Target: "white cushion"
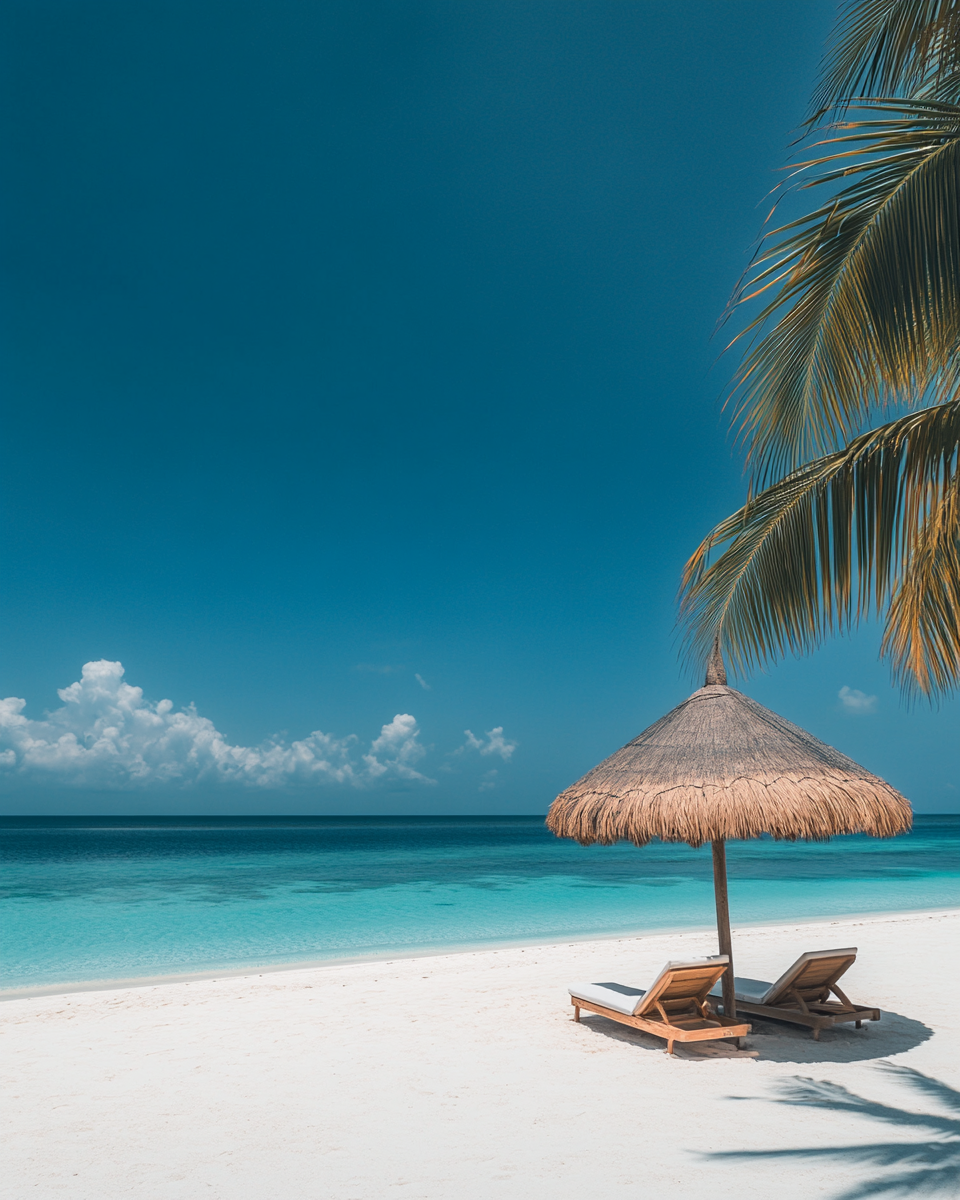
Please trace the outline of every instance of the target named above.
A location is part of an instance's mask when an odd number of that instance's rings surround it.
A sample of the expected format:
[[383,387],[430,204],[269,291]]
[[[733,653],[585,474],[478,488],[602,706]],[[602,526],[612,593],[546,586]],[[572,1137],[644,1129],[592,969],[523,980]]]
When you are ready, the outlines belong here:
[[569,985],[568,990],[572,997],[579,998],[627,1015],[632,1015],[646,990],[615,983],[584,983]]
[[[736,998],[745,1002],[762,1004],[772,985],[768,982],[756,980],[744,977],[735,977],[734,981]],[[722,979],[713,988],[710,993],[711,997],[722,998]]]
[[[569,985],[568,990],[571,996],[581,998],[628,1015],[634,1015],[640,1007],[647,990],[611,982]],[[724,963],[728,961],[727,956],[718,956],[674,961],[668,962],[651,985],[651,990],[657,987],[664,975],[672,971],[704,967],[705,964]]]
[[[744,977],[735,977],[734,981],[736,998],[745,1002],[759,1004],[771,1004],[787,991],[789,986],[802,972],[808,963],[822,959],[848,956],[855,959],[858,948],[851,947],[840,949],[803,953],[774,984]],[[722,980],[711,991],[711,996],[721,997],[722,993]]]

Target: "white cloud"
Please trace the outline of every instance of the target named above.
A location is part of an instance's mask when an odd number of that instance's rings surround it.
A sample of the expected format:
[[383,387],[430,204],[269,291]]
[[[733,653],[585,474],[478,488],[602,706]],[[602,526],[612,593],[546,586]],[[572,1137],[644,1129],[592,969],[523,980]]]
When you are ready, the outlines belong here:
[[426,755],[426,748],[417,741],[419,731],[415,718],[408,714],[398,714],[391,723],[383,725],[380,736],[372,742],[370,753],[363,755],[370,778],[376,778],[391,771],[403,778],[431,783],[436,782],[413,770],[411,764]]
[[481,755],[497,754],[505,761],[509,761],[517,746],[516,742],[506,740],[503,735],[503,727],[497,727],[485,733],[486,741],[475,736],[470,729],[465,730],[466,742],[454,753],[462,753],[469,749],[477,749]]
[[837,694],[845,711],[858,714],[862,714],[876,711],[877,695],[868,695],[857,689],[853,689],[844,685]]
[[371,744],[369,752],[357,759],[358,739],[353,735],[339,739],[318,730],[288,744],[275,738],[256,748],[230,744],[209,719],[198,715],[193,705],[174,713],[172,700],[145,701],[142,689],[125,684],[122,664],[103,660],[84,664],[81,680],[57,692],[64,705],[39,721],[24,717],[25,700],[12,697],[0,701],[0,777],[7,779],[46,780],[76,786],[127,787],[161,783],[184,784],[221,782],[268,788],[299,784],[337,783],[364,786],[386,777],[434,783],[411,766],[426,754],[414,716],[398,713]]
[[485,774],[479,786],[478,790],[482,792],[487,790],[491,790],[497,786],[498,769],[493,769],[485,773]]
[[432,686],[426,682],[422,676],[418,673],[415,673],[415,677],[421,687],[425,690],[432,690]]

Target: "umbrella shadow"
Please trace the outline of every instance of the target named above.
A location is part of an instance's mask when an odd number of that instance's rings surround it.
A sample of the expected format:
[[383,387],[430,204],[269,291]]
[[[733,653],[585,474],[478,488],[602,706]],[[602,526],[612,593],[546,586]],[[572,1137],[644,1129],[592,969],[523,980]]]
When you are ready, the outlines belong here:
[[758,1051],[761,1059],[774,1062],[809,1063],[851,1063],[887,1058],[912,1050],[932,1037],[934,1031],[922,1022],[884,1009],[880,1022],[866,1022],[860,1031],[850,1025],[839,1025],[822,1033],[820,1041],[814,1041],[808,1028],[751,1016],[743,1017],[752,1024],[752,1031],[747,1040],[750,1046]]
[[[840,1026],[825,1032],[819,1042],[814,1041],[808,1029],[749,1016],[745,1018],[753,1027],[745,1041],[747,1049],[758,1051],[759,1060],[802,1064],[827,1063],[846,1063],[881,1059],[904,1053],[920,1045],[932,1036],[933,1030],[922,1022],[884,1010],[881,1022],[866,1024],[862,1030]],[[589,1016],[584,1010],[580,1024],[591,1031],[645,1050],[664,1050],[664,1041],[596,1014]],[[725,1057],[747,1057],[738,1053],[731,1042],[703,1043],[715,1048],[709,1055],[698,1053],[694,1047],[686,1047],[683,1058],[718,1057],[718,1050]]]
[[925,1133],[927,1138],[909,1141],[883,1141],[842,1146],[822,1146],[787,1150],[718,1152],[703,1156],[715,1161],[807,1160],[881,1168],[881,1173],[872,1178],[865,1178],[836,1196],[834,1200],[865,1200],[869,1197],[892,1196],[955,1196],[960,1193],[960,1092],[944,1083],[908,1067],[882,1063],[879,1068],[897,1078],[941,1112],[919,1112],[870,1100],[831,1082],[798,1077],[781,1082],[779,1104],[860,1115],[892,1126],[904,1132]]

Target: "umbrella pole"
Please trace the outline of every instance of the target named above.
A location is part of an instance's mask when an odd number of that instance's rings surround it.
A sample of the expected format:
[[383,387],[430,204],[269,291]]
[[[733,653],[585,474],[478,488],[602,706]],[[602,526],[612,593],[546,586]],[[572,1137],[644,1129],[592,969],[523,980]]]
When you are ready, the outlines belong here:
[[722,838],[712,842],[713,867],[715,891],[719,952],[729,957],[729,965],[721,979],[724,1016],[736,1019],[736,1009],[733,959],[728,900],[725,843]]

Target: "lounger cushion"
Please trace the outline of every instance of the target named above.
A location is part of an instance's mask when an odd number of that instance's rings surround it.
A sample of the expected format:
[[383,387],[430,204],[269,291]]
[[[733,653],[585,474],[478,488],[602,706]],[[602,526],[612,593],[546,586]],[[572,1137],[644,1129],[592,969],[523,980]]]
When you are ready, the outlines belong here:
[[[627,985],[609,982],[569,985],[568,990],[571,996],[581,998],[628,1015],[635,1015],[647,990]],[[655,989],[665,975],[671,972],[693,969],[715,964],[726,963],[726,956],[713,956],[709,958],[692,959],[668,962],[651,985],[651,992]]]
[[[827,959],[856,958],[857,948],[850,947],[839,949],[803,953],[775,983],[768,983],[743,977],[734,977],[736,998],[748,1003],[763,1004],[774,1004],[786,993],[791,985],[801,976],[808,964]],[[722,996],[722,984],[719,983],[711,991],[711,996]]]
[[[736,999],[750,1003],[763,1003],[765,997],[772,986],[769,982],[760,981],[744,977],[734,977]],[[722,998],[722,981],[720,981],[711,989],[710,997]]]
[[646,990],[615,983],[584,983],[570,985],[568,991],[572,997],[587,1000],[593,1003],[631,1016]]

